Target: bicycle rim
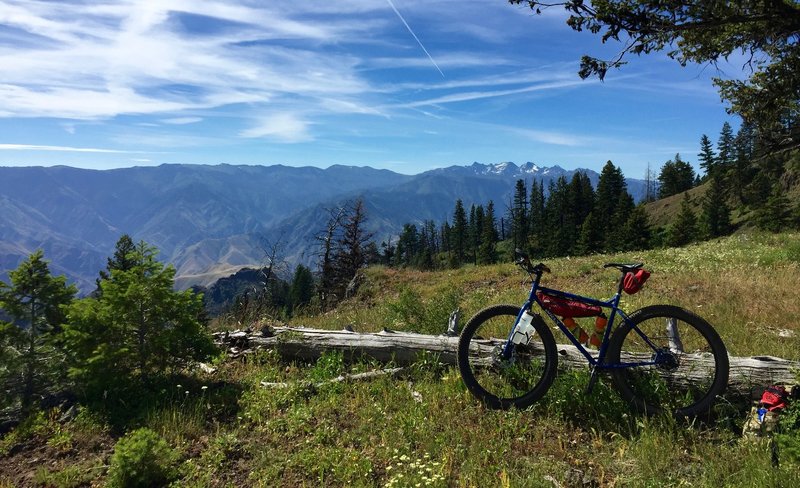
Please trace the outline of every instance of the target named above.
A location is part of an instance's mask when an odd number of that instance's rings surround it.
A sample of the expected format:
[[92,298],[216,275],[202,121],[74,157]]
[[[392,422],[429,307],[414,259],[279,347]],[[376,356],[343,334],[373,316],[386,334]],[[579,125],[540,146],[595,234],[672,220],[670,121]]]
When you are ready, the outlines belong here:
[[[668,412],[678,417],[691,417],[708,414],[717,396],[723,393],[728,380],[728,359],[724,344],[710,325],[701,318],[683,309],[669,306],[653,306],[641,310],[631,315],[629,323],[622,326],[614,333],[609,350],[609,361],[630,363],[656,361],[656,365],[616,369],[612,375],[615,385],[623,397],[631,403],[636,410],[649,414]],[[636,329],[640,330],[648,339],[643,338]]]
[[501,352],[509,332],[514,323],[519,309],[512,305],[490,307],[480,312],[466,325],[459,344],[459,367],[466,385],[471,392],[491,408],[527,407],[542,397],[551,384],[555,373],[557,357],[552,334],[540,318],[534,321],[536,332],[528,343],[514,346],[510,358],[501,358]]

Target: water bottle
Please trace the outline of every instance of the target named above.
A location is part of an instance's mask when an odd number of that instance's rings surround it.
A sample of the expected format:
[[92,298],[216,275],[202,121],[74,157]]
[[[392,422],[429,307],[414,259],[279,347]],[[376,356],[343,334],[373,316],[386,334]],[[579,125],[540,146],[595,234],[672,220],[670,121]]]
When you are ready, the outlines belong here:
[[589,344],[594,347],[599,349],[602,342],[602,340],[608,320],[605,315],[597,316],[595,323],[595,329],[589,340]]
[[532,323],[534,316],[527,310],[525,310],[522,315],[515,329],[514,335],[512,337],[511,341],[515,344],[528,344],[535,332],[535,329]]
[[586,344],[589,339],[589,337],[585,331],[580,327],[572,317],[566,317],[563,319],[563,323],[576,339],[582,344]]

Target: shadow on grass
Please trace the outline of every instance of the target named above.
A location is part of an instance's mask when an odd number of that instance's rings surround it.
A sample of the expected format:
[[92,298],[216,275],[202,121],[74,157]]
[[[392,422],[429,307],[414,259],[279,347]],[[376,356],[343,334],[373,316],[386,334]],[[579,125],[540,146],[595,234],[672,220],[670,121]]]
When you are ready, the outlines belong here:
[[179,375],[153,377],[147,384],[133,382],[119,383],[100,392],[87,392],[80,400],[83,405],[104,418],[114,433],[121,434],[132,428],[140,427],[148,423],[162,411],[176,410],[195,414],[197,421],[205,423],[223,423],[235,417],[239,410],[239,399],[243,390],[241,384],[225,381],[217,381],[209,382],[193,376]]
[[679,420],[666,413],[649,417],[632,409],[631,405],[626,402],[612,386],[610,377],[602,375],[591,393],[586,393],[585,389],[589,381],[589,372],[584,370],[562,370],[558,375],[550,389],[535,409],[539,408],[551,415],[556,415],[561,419],[577,427],[598,432],[614,432],[629,438],[634,437],[640,433],[644,427],[661,427],[668,430],[673,430],[677,427],[696,427],[702,430],[711,429],[718,429],[740,434],[743,419],[747,410],[746,405],[739,399],[720,398],[708,416]]

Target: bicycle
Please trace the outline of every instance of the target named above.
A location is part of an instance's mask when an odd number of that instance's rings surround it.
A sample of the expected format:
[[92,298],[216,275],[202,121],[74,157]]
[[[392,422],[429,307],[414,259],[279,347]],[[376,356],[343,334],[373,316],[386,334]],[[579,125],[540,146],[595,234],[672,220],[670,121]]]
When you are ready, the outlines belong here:
[[[615,296],[606,301],[539,286],[542,275],[551,271],[543,262],[533,266],[528,256],[517,249],[515,263],[528,273],[532,283],[528,299],[521,307],[510,305],[495,305],[481,310],[468,321],[460,335],[457,356],[460,373],[468,390],[491,409],[526,408],[543,397],[555,378],[559,353],[552,333],[541,315],[531,308],[535,303],[588,361],[591,371],[586,390],[590,394],[600,372],[609,371],[613,385],[634,410],[649,415],[667,411],[679,419],[709,414],[716,398],[724,392],[728,381],[729,365],[727,351],[719,335],[708,322],[690,311],[671,305],[647,306],[628,315],[619,306],[626,280],[642,273],[643,263],[608,263],[603,267],[619,269],[622,274]],[[610,310],[595,357],[564,324],[567,317],[605,317],[604,310]],[[621,325],[613,328],[618,318]]]

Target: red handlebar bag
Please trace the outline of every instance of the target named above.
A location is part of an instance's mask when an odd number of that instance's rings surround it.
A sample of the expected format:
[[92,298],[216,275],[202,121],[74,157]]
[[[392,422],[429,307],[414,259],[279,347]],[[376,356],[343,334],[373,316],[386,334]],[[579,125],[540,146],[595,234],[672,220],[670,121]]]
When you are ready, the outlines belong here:
[[624,277],[623,282],[623,290],[628,294],[634,294],[641,290],[641,289],[651,274],[646,269],[640,269],[634,272],[627,272]]
[[602,314],[602,310],[600,306],[591,305],[577,301],[538,292],[537,296],[541,303],[542,307],[556,315],[564,317],[571,317],[576,318],[598,316]]

